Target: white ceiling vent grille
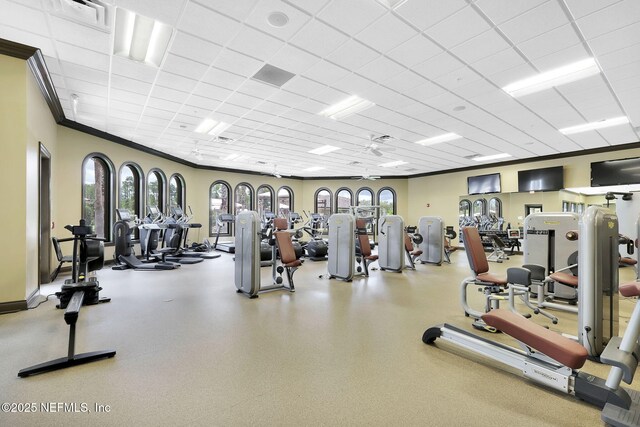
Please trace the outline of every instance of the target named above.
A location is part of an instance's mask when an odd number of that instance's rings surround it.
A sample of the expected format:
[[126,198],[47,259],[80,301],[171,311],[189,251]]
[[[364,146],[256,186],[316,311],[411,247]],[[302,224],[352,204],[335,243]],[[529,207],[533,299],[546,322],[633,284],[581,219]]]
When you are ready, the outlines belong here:
[[84,0],[80,2],[73,0],[49,0],[50,5],[55,15],[72,21],[97,27],[104,28],[108,26],[108,18],[109,6],[100,0]]
[[280,87],[288,81],[295,76],[295,74],[271,65],[265,64],[252,78],[259,81],[278,87]]

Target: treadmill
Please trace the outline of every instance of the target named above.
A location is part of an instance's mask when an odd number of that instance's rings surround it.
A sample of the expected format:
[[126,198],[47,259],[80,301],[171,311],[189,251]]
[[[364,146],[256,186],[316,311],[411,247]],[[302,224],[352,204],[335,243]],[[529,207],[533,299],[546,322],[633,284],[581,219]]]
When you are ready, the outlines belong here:
[[184,212],[180,206],[171,207],[172,218],[179,224],[182,229],[181,232],[182,236],[180,245],[181,247],[179,256],[184,257],[207,259],[213,259],[218,258],[222,255],[214,253],[195,251],[188,248],[187,243],[187,237],[190,229],[198,229],[202,228],[202,224],[198,223],[193,223],[187,222],[187,218]]
[[235,240],[227,242],[219,242],[220,234],[221,230],[225,223],[229,224],[229,229],[231,228],[231,224],[235,222],[235,217],[233,214],[225,213],[219,213],[216,219],[216,224],[218,228],[215,241],[213,247],[216,250],[225,252],[230,253],[235,253]]

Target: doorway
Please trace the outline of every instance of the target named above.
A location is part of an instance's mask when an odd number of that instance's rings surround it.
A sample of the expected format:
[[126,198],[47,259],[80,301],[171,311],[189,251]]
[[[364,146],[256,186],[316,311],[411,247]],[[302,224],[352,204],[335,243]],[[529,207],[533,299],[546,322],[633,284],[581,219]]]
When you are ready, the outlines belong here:
[[40,285],[45,284],[50,282],[51,268],[51,196],[50,191],[51,169],[51,155],[41,142],[40,144],[39,173],[39,225],[40,235],[38,251],[39,255],[38,264],[39,277],[38,284],[38,294],[40,290]]

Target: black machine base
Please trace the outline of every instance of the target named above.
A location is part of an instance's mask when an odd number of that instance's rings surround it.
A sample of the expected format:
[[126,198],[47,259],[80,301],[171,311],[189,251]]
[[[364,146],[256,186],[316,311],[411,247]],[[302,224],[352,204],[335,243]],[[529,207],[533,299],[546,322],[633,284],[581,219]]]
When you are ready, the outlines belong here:
[[22,378],[25,377],[46,372],[62,369],[87,363],[106,358],[110,358],[115,356],[116,352],[115,350],[105,350],[103,351],[94,351],[75,355],[71,358],[67,357],[63,357],[26,368],[19,371],[18,376]]
[[640,425],[640,391],[625,389],[625,390],[631,398],[630,406],[629,409],[624,409],[608,402],[604,407],[601,414],[601,419],[608,425],[619,427],[626,426],[636,426]]

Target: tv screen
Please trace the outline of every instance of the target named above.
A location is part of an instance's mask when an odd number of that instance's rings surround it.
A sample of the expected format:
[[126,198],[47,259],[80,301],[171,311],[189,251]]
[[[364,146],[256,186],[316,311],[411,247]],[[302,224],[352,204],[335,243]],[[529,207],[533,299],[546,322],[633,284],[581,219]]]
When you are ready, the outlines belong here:
[[564,188],[563,175],[563,166],[554,167],[521,171],[518,172],[518,192],[543,191],[557,191]]
[[636,184],[640,183],[640,158],[629,158],[627,159],[611,160],[591,163],[591,186],[598,186],[621,185]]
[[478,194],[495,193],[499,193],[501,189],[500,173],[496,173],[492,174],[485,175],[468,177],[468,194],[471,195]]

